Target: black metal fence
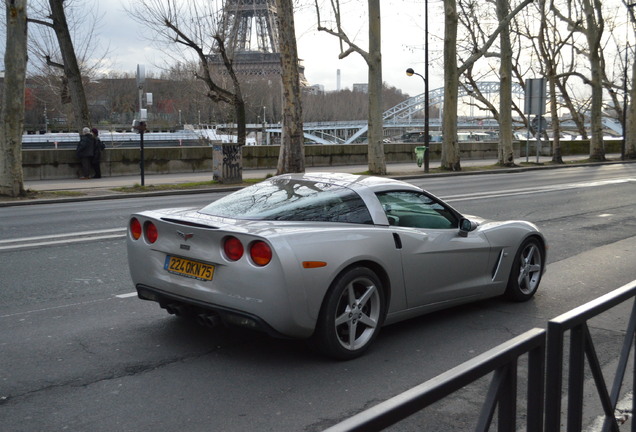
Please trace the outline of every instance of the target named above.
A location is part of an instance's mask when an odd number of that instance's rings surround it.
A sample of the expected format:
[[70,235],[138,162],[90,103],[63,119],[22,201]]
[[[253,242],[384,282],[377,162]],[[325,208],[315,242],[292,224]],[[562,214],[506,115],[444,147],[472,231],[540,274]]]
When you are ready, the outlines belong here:
[[[565,335],[569,332],[569,346],[567,388],[567,432],[580,431],[582,428],[583,405],[585,372],[585,359],[587,359],[603,409],[605,417],[604,430],[618,431],[618,425],[615,416],[615,411],[628,363],[630,351],[633,346],[636,321],[636,301],[632,306],[612,387],[610,394],[604,378],[588,326],[588,321],[600,314],[636,296],[636,280],[601,297],[549,321],[547,336],[547,358],[546,385],[552,390],[546,394],[545,431],[561,431],[561,406],[563,382],[564,354],[564,345]],[[632,421],[632,431],[636,431],[636,424]]]
[[[601,297],[549,321],[547,331],[535,328],[488,351],[430,380],[335,425],[324,432],[378,431],[393,425],[487,375],[493,374],[475,429],[480,432],[489,430],[496,410],[497,414],[497,427],[499,431],[515,431],[517,427],[517,397],[518,361],[521,356],[528,356],[527,380],[526,421],[525,429],[529,432],[542,431],[556,432],[562,430],[562,398],[567,399],[567,432],[580,432],[583,428],[585,365],[586,358],[603,408],[604,420],[603,431],[619,431],[615,413],[634,341],[636,328],[636,300],[632,306],[611,390],[606,385],[588,325],[589,320],[610,309],[636,297],[636,280]],[[564,354],[564,343],[566,335],[570,336],[569,355],[566,360]],[[632,389],[636,387],[636,354],[633,360],[633,376]],[[567,394],[563,395],[564,369],[568,372],[567,381]],[[636,422],[632,422],[632,431],[636,431]]]

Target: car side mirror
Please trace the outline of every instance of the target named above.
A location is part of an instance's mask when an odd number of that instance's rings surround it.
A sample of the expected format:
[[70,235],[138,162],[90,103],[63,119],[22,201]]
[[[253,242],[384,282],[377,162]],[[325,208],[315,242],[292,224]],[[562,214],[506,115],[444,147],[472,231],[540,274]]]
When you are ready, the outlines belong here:
[[463,218],[462,218],[459,223],[459,235],[462,237],[467,237],[468,233],[473,230],[475,226],[469,219]]

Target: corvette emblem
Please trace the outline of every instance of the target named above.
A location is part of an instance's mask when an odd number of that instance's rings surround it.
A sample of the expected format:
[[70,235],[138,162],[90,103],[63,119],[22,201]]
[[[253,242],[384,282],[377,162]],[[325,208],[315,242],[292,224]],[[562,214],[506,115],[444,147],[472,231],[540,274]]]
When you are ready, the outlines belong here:
[[192,233],[186,233],[179,231],[177,231],[177,235],[185,241],[186,241],[194,236],[193,235]]

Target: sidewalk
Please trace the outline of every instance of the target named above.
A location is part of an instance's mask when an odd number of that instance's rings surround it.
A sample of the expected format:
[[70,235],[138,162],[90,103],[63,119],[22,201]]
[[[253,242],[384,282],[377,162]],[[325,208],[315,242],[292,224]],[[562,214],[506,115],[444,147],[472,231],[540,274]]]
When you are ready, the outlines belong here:
[[[75,178],[71,179],[33,180],[25,181],[25,189],[39,192],[52,191],[83,191],[99,189],[109,189],[123,187],[130,187],[141,184],[141,174],[132,176],[103,177],[99,179],[81,180]],[[212,172],[196,172],[194,173],[160,174],[145,174],[144,179],[144,185],[147,186],[212,181]],[[414,162],[407,163],[387,163],[387,176],[394,177],[417,176],[424,175],[424,168],[419,166]],[[323,172],[362,173],[368,170],[368,165],[348,165],[344,166],[318,167],[307,167],[305,172]],[[274,175],[276,170],[272,169],[243,169],[243,179],[263,179],[270,175]],[[461,168],[490,167],[497,163],[497,159],[481,159],[477,160],[461,160]],[[587,155],[576,155],[563,158],[565,162],[569,162],[586,159]],[[528,166],[510,169],[517,170],[554,167],[559,166],[538,166]],[[607,155],[608,161],[613,162],[620,161],[620,155]],[[429,168],[435,169],[440,167],[440,161],[431,161]],[[540,157],[540,165],[551,161],[551,157]],[[517,158],[516,163],[525,163],[526,158]],[[529,163],[536,163],[536,157],[529,157]],[[506,169],[500,169],[495,172],[506,171]]]
[[[27,198],[12,198],[0,196],[0,207],[40,204],[139,197],[140,195],[151,196],[204,193],[214,190],[235,190],[245,185],[220,184],[206,185],[195,188],[190,187],[179,189],[178,184],[207,182],[212,180],[212,172],[198,172],[194,173],[162,174],[149,174],[144,176],[144,187],[173,185],[169,188],[144,191],[121,192],[112,189],[139,186],[141,182],[141,175],[106,177],[99,179],[82,180],[76,179],[29,180],[24,182],[25,190],[36,193]],[[583,161],[587,160],[587,155],[576,155],[562,158],[568,165],[551,165],[551,156],[541,157],[536,165],[536,156],[528,158],[530,164],[511,168],[490,168],[497,164],[497,159],[461,160],[462,171],[458,172],[424,173],[424,167],[418,167],[415,162],[403,163],[387,163],[387,177],[407,179],[426,176],[435,177],[460,175],[493,174],[543,169],[550,169],[577,166],[576,161]],[[363,173],[369,170],[367,165],[345,165],[326,167],[307,167],[306,172],[322,172]],[[276,169],[243,169],[243,180],[259,180],[275,174]],[[616,163],[621,163],[619,154],[610,154],[605,162],[595,163],[596,165]],[[429,167],[432,171],[440,167],[440,161],[431,161]],[[526,163],[526,157],[516,159],[517,164]],[[582,162],[582,166],[591,164]]]

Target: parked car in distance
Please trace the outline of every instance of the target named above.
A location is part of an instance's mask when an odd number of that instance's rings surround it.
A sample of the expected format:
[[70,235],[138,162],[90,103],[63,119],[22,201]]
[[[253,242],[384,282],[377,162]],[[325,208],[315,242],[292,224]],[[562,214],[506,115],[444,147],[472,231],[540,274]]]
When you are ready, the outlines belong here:
[[127,245],[129,268],[139,298],[156,302],[169,313],[189,317],[208,325],[223,323],[261,330],[273,336],[306,339],[312,347],[336,359],[352,359],[364,353],[372,344],[383,326],[444,308],[502,295],[513,301],[526,301],[533,297],[539,286],[546,262],[546,241],[536,226],[524,221],[493,222],[462,214],[441,200],[411,184],[388,178],[347,174],[309,173],[277,176],[230,194],[202,208],[182,208],[144,211],[131,215],[128,226]]

